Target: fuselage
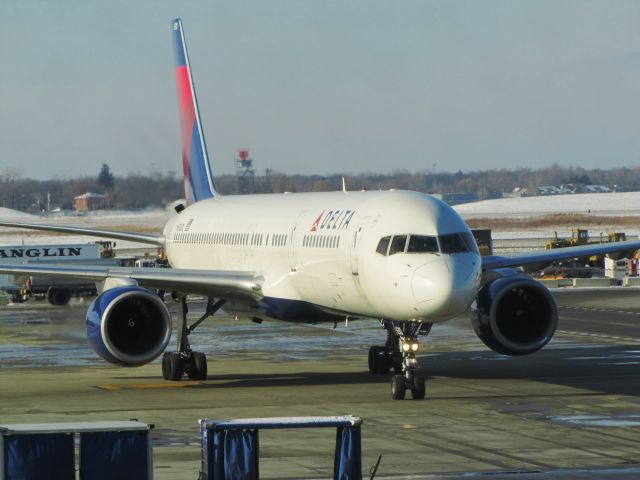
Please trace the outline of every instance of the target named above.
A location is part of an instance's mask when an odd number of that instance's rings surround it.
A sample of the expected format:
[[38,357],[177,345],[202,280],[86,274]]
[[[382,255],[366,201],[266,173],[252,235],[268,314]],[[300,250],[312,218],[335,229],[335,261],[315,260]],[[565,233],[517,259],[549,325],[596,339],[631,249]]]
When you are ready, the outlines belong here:
[[252,271],[263,276],[263,300],[259,306],[266,315],[285,320],[306,321],[295,316],[306,314],[303,305],[313,306],[320,314],[310,320],[320,321],[342,316],[380,318],[403,321],[435,322],[449,319],[465,311],[475,298],[480,281],[481,261],[473,238],[462,218],[446,204],[431,196],[409,191],[383,191],[379,192],[345,192],[255,195],[216,197],[198,202],[186,208],[166,224],[164,231],[167,257],[174,268]]

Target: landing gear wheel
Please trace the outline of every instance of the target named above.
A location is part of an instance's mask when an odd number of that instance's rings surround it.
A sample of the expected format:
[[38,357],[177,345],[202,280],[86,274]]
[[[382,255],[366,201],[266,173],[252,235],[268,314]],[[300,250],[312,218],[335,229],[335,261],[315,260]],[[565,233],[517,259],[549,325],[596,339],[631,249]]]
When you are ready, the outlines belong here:
[[393,375],[391,382],[391,395],[392,399],[397,400],[404,400],[406,392],[405,378],[401,375]]
[[207,365],[206,354],[199,352],[193,352],[191,359],[191,368],[188,374],[190,379],[199,380],[206,380],[208,371],[207,370]]
[[368,365],[370,373],[375,374],[387,374],[391,367],[391,363],[389,355],[385,347],[376,346],[372,346],[369,350],[368,359]]
[[400,359],[400,362],[395,363],[392,365],[393,371],[394,369],[395,374],[402,374],[402,362]]
[[[162,360],[162,372],[164,380],[179,381],[185,373],[190,379],[203,380],[207,378],[208,370],[206,357],[204,353],[192,351],[189,341],[189,336],[206,318],[211,317],[225,304],[226,300],[220,298],[217,302],[213,297],[208,297],[205,313],[196,321],[190,325],[187,324],[188,307],[186,294],[181,296],[172,291],[172,296],[181,303],[182,317],[181,326],[178,331],[177,341],[178,345],[177,351],[164,353]],[[163,292],[158,292],[159,295]]]
[[54,288],[50,287],[47,293],[47,299],[50,304],[56,306],[63,306],[68,304],[72,296],[71,290],[66,288]]
[[167,380],[176,381],[181,380],[183,371],[183,367],[182,360],[179,354],[174,352],[172,352],[163,354],[162,364],[163,370],[163,378]]
[[368,355],[368,368],[370,373],[375,373],[377,369],[377,365],[376,352],[375,353],[376,347],[371,346],[369,350]]
[[426,383],[425,379],[423,375],[416,372],[413,376],[413,383],[411,387],[411,395],[414,400],[424,399],[426,394]]
[[171,354],[169,352],[165,352],[162,357],[162,375],[164,380],[169,380],[170,376],[170,360],[169,358]]
[[368,359],[368,366],[370,373],[374,374],[378,374],[380,371],[380,359],[381,361],[380,352],[380,347],[373,346],[369,348]]

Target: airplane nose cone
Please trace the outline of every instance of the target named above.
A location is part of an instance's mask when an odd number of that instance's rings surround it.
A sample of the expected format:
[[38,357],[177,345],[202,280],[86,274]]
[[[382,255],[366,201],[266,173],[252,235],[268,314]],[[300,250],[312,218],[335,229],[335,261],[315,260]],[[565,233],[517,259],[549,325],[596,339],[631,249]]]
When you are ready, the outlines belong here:
[[414,298],[419,305],[426,308],[433,314],[462,313],[475,298],[476,292],[476,280],[479,269],[476,263],[464,258],[447,257],[434,260],[416,269],[412,281],[412,291]]
[[418,268],[414,273],[412,284],[413,295],[416,301],[420,303],[433,300],[441,294],[441,290],[446,287],[447,279],[451,276],[451,272],[448,263],[447,259],[437,259]]

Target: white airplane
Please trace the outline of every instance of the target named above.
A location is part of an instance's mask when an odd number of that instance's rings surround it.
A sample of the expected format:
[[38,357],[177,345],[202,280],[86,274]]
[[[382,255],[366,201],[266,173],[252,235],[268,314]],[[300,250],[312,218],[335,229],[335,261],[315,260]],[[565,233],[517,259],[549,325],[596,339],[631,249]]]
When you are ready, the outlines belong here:
[[[136,241],[164,247],[171,269],[49,265],[43,264],[0,265],[0,273],[84,278],[97,282],[101,293],[88,308],[87,335],[95,351],[108,362],[132,366],[150,363],[166,350],[172,331],[171,314],[154,289],[179,292],[183,310],[176,351],[163,353],[162,376],[168,380],[207,378],[206,355],[191,349],[188,336],[205,318],[214,314],[227,302],[243,305],[257,323],[264,317],[295,322],[335,322],[347,319],[368,319],[382,322],[388,334],[384,345],[370,347],[368,359],[370,373],[387,375],[392,369],[391,392],[393,399],[403,399],[408,389],[416,400],[425,397],[425,378],[417,369],[418,335],[427,334],[433,323],[446,321],[470,309],[475,332],[490,349],[505,355],[527,355],[540,349],[552,339],[558,323],[556,303],[548,289],[515,268],[549,263],[556,260],[640,249],[639,241],[559,249],[509,257],[480,257],[475,240],[461,217],[451,207],[429,195],[408,191],[348,192],[222,196],[216,191],[200,120],[181,20],[173,20],[186,205],[180,205],[159,236],[74,227],[0,221],[0,225]],[[187,325],[187,294],[204,294],[208,299],[206,314],[192,325]]]

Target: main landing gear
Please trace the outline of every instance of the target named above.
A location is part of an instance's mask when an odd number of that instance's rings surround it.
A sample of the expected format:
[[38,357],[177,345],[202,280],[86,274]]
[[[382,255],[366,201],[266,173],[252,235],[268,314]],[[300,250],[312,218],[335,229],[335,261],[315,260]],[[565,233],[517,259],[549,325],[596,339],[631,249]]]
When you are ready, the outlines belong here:
[[208,298],[206,310],[203,316],[190,326],[187,325],[187,318],[188,308],[186,295],[182,295],[180,299],[182,310],[182,317],[181,328],[178,335],[178,339],[177,352],[164,352],[162,359],[162,371],[164,380],[179,381],[185,373],[190,379],[199,380],[203,380],[207,378],[207,361],[204,353],[192,351],[189,342],[188,337],[195,329],[199,325],[207,318],[214,315],[224,304],[226,300],[219,300],[215,302],[213,297]]
[[426,392],[426,382],[423,374],[416,371],[418,364],[415,354],[419,349],[418,334],[427,335],[433,325],[429,323],[422,324],[413,322],[401,322],[383,321],[384,326],[387,331],[387,340],[385,346],[372,346],[369,351],[368,362],[370,372],[374,374],[388,374],[392,368],[394,372],[391,381],[391,395],[394,400],[401,400],[405,398],[407,389],[410,390],[413,399],[424,399]]

